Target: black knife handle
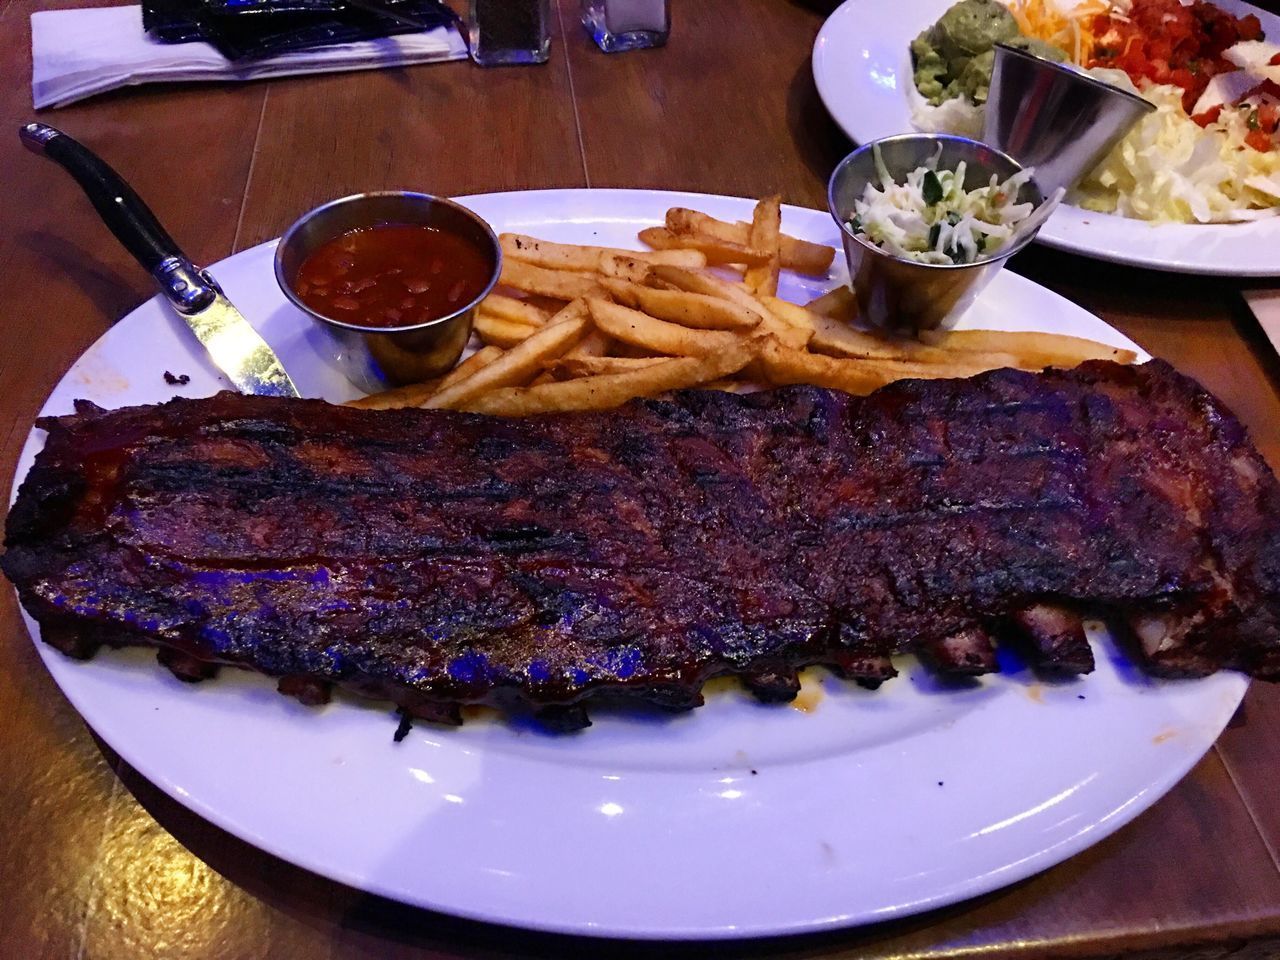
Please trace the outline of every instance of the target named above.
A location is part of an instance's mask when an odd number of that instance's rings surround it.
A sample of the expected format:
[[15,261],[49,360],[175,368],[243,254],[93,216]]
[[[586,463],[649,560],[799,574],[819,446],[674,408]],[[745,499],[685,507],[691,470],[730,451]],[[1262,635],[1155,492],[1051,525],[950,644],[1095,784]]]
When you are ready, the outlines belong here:
[[168,299],[182,312],[190,313],[206,305],[217,294],[211,278],[196,269],[147,206],[119,174],[102,159],[74,139],[47,125],[33,122],[22,126],[19,131],[20,139],[27,148],[58,163],[78,182],[105,224],[128,251],[155,279]]

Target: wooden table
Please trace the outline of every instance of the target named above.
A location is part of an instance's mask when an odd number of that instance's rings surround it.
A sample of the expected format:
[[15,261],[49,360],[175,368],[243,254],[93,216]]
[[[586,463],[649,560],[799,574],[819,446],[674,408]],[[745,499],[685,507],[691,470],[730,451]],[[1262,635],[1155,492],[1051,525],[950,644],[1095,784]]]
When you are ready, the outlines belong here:
[[[676,0],[673,42],[661,51],[607,57],[597,52],[577,25],[577,0],[559,0],[559,25],[549,66],[484,72],[464,63],[228,86],[154,87],[112,94],[44,117],[108,156],[200,263],[212,262],[277,235],[301,212],[325,199],[360,190],[407,187],[452,194],[541,187],[655,187],[754,196],[779,189],[787,202],[822,208],[826,175],[850,146],[823,110],[810,77],[809,48],[830,3],[777,0]],[[7,587],[0,591],[0,956],[17,958],[488,957],[702,956],[708,949],[613,945],[497,929],[405,908],[320,879],[259,852],[185,812],[97,743],[41,666]],[[1214,750],[1166,798],[1117,835],[1045,874],[974,902],[889,925],[821,936],[722,947],[724,955],[875,957],[1092,957],[1134,952],[1162,957],[1280,957],[1280,736],[1280,688],[1256,686]],[[0,138],[6,196],[0,206],[0,475],[8,477],[41,401],[77,355],[153,290],[62,173],[22,152],[12,134]],[[1280,469],[1280,364],[1240,301],[1239,284],[1118,269],[1038,248],[1019,256],[1014,268],[1082,304],[1216,391],[1243,419],[1273,466]],[[11,130],[29,116],[29,2],[0,0],[4,117]]]

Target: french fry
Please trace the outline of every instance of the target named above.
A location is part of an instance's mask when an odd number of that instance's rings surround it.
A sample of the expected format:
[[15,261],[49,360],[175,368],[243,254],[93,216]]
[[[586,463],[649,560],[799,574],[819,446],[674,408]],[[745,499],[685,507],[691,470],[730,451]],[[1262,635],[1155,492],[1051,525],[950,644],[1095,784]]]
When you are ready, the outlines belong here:
[[[724,222],[703,213],[685,208],[670,208],[666,216],[666,225],[668,230],[677,235],[692,235],[701,234],[741,244],[748,244],[750,224]],[[829,269],[836,253],[835,247],[798,239],[782,233],[780,239],[781,266],[811,275],[824,275]]]
[[547,362],[547,370],[559,379],[563,379],[628,372],[666,362],[670,358],[660,357],[630,358],[602,356],[566,357]]
[[944,363],[922,363],[910,361],[873,358],[841,359],[789,348],[775,340],[767,340],[760,349],[761,366],[767,378],[776,385],[804,383],[837,389],[853,394],[864,395],[889,383],[902,379],[934,379],[971,376],[995,368],[983,359],[984,355],[975,353],[963,359],[957,354]]
[[788,323],[781,321],[763,304],[744,288],[729,282],[706,271],[692,271],[666,265],[656,265],[650,269],[650,278],[687,291],[727,299],[760,316],[761,320],[760,329],[776,336],[786,345],[797,349],[804,347],[811,335],[811,331],[793,328]]
[[806,308],[812,312],[825,316],[838,321],[850,322],[858,316],[858,305],[852,290],[846,285],[842,285],[815,299],[806,304]]
[[804,349],[809,343],[813,336],[813,329],[791,324],[771,312],[762,324],[761,329],[766,331],[786,346],[793,349]]
[[780,241],[780,253],[782,267],[813,276],[825,276],[830,269],[836,252],[836,247],[802,240],[783,234]]
[[907,337],[898,337],[855,329],[839,321],[792,303],[775,298],[766,298],[765,303],[772,310],[793,322],[808,324],[814,332],[807,346],[814,352],[840,358],[908,361],[925,364],[948,364],[961,359],[966,366],[976,369],[994,369],[1004,367],[1033,370],[1039,368],[1014,352],[973,350],[962,358],[956,350],[939,348]]
[[502,355],[503,351],[495,346],[485,346],[464,360],[445,376],[420,384],[408,385],[349,401],[344,405],[366,409],[387,409],[419,406],[434,393],[481,369]]
[[[858,330],[804,307],[773,297],[764,299],[765,305],[777,315],[794,325],[810,329],[813,333],[808,345],[814,351],[832,356],[849,358],[912,359],[927,362],[931,357],[929,349],[915,341],[891,338]],[[936,353],[935,359],[946,359],[947,355]]]
[[673,233],[679,235],[703,234],[741,243],[747,242],[749,224],[723,221],[702,212],[688,208],[674,207],[668,209],[665,218],[666,228]]
[[806,308],[774,296],[765,296],[760,298],[760,303],[771,313],[790,326],[811,331],[816,330],[817,316]]
[[727,349],[740,339],[734,334],[722,331],[698,330],[655,318],[635,310],[598,298],[589,298],[587,302],[595,325],[602,333],[616,340],[642,347],[656,353],[674,356],[702,356]]
[[557,243],[515,233],[503,233],[499,237],[504,256],[548,269],[590,273],[599,271],[602,260],[607,257],[621,257],[632,258],[649,263],[666,263],[695,268],[706,265],[705,257],[695,250],[631,251],[608,247]]
[[569,301],[586,296],[599,296],[603,294],[603,290],[596,281],[594,275],[564,270],[551,270],[522,261],[508,258],[504,260],[499,282],[505,286],[528,293]]
[[947,360],[949,353],[940,352],[909,339],[891,337],[854,329],[799,305],[774,297],[765,297],[762,301],[774,314],[794,326],[810,330],[813,334],[808,344],[813,351],[837,357],[856,359],[869,358],[878,359],[913,360],[927,363],[932,359]]
[[542,372],[545,361],[562,354],[571,347],[587,328],[589,321],[584,315],[552,323],[540,328],[521,343],[483,368],[429,398],[422,406],[434,409],[456,409],[487,391],[523,384]]
[[506,349],[513,347],[534,333],[540,327],[570,319],[579,319],[588,317],[585,301],[578,298],[566,305],[553,314],[547,314],[547,319],[540,324],[528,323],[514,316],[506,319],[500,316],[483,311],[478,312],[473,322],[473,329],[482,342]]
[[741,370],[754,357],[756,345],[748,339],[734,337],[728,348],[714,355],[674,358],[628,372],[592,376],[522,388],[501,389],[476,398],[464,408],[474,412],[507,416],[522,416],[557,411],[610,409],[637,397],[653,396],[673,390],[688,388],[719,379]]
[[478,306],[478,311],[500,319],[509,320],[536,326],[544,325],[550,318],[550,312],[525,301],[499,294],[490,294]]
[[766,309],[766,317],[760,328],[770,333],[784,345],[793,349],[803,349],[808,345],[814,334],[814,326],[805,313],[781,308],[784,306],[790,309],[793,305],[773,297],[765,297],[760,301]]
[[942,332],[923,332],[920,337],[924,342],[947,352],[1006,352],[1020,358],[1020,365],[1028,369],[1039,369],[1050,366],[1073,367],[1087,360],[1096,359],[1111,360],[1118,363],[1131,364],[1136,360],[1136,354],[1131,350],[1116,348],[1087,339],[1064,335],[1034,332],[1016,332],[985,330],[959,330]]
[[579,358],[603,356],[607,354],[610,344],[610,339],[597,329],[592,328],[586,334],[572,349],[564,355],[568,358]]
[[663,290],[606,278],[600,281],[618,303],[640,310],[652,316],[700,329],[727,330],[748,330],[759,324],[762,317],[735,302],[707,295],[682,291]]
[[473,331],[480,340],[487,345],[508,349],[517,345],[542,327],[513,320],[505,319],[487,313],[477,312],[473,321]]
[[769,258],[765,264],[751,267],[745,272],[744,283],[747,289],[758,295],[775,296],[777,291],[780,269],[780,225],[781,221],[780,196],[776,195],[757,202],[747,244],[752,248],[768,252]]
[[641,240],[657,250],[690,249],[699,251],[705,255],[708,264],[744,264],[748,266],[761,266],[767,264],[770,252],[751,248],[746,244],[701,234],[678,235],[664,228],[655,227],[641,230],[639,236]]
[[649,269],[650,281],[659,281],[681,290],[728,300],[757,315],[763,321],[770,313],[759,301],[743,288],[703,270],[693,270],[667,265],[656,265]]
[[440,380],[440,388],[446,388],[487,366],[503,355],[503,349],[493,346],[485,346],[464,360]]
[[[889,359],[911,359],[921,362],[946,359],[945,353],[939,354],[914,341],[889,338],[853,329],[820,314],[814,314],[814,335],[810,342],[811,350],[837,357]],[[1015,365],[1013,357],[1004,357],[1009,365]]]
[[[691,269],[699,269],[707,266],[707,258],[701,251],[689,249],[675,249],[671,250],[652,250],[639,252],[639,259],[652,264],[662,264],[680,266]],[[624,251],[624,255],[635,256],[637,252],[631,251]]]
[[565,355],[569,356],[602,355],[607,351],[607,339],[592,326],[590,313],[585,299],[577,299],[565,305],[550,318],[549,323],[556,323],[568,320],[586,320],[588,324],[585,333]]
[[861,361],[843,361],[786,347],[776,339],[770,338],[762,345],[760,352],[760,364],[765,375],[772,384],[779,385],[805,383],[831,388],[858,395],[868,394],[892,380],[868,363]]
[[[603,256],[599,264],[599,271],[602,283],[605,279],[617,279],[626,282],[641,284],[647,281],[652,264],[639,258],[623,254]],[[693,253],[697,251],[687,251]]]
[[439,389],[443,378],[435,378],[427,382],[402,386],[361,397],[344,403],[343,405],[363,409],[395,409],[418,406]]
[[557,323],[572,319],[588,319],[590,315],[585,299],[580,298],[569,302],[549,318],[549,323]]

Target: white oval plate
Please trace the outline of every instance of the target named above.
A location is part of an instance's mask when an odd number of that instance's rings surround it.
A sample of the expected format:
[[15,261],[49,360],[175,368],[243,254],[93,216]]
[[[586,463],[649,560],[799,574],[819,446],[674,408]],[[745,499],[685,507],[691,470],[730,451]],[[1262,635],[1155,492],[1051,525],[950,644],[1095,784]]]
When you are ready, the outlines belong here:
[[[1033,874],[1098,841],[1144,810],[1181,778],[1213,743],[1247,688],[1247,679],[1228,673],[1195,682],[1159,682],[1142,677],[1100,636],[1097,672],[1076,682],[1046,686],[1018,666],[966,688],[941,689],[914,661],[903,662],[904,675],[872,693],[825,676],[812,711],[758,705],[739,692],[711,695],[705,708],[664,720],[602,714],[582,733],[559,736],[485,720],[452,731],[421,723],[397,746],[389,707],[343,698],[314,710],[276,693],[272,681],[231,670],[196,688],[177,682],[143,651],[103,652],[91,663],[77,663],[38,643],[50,672],[85,719],[131,766],[196,813],[266,851],[346,884],[408,903],[488,921],[573,933],[650,938],[743,937],[798,932],[880,920],[962,900]],[[155,299],[121,320],[77,361],[49,398],[43,413],[64,414],[80,396],[108,407],[207,394],[225,387],[187,330]],[[638,228],[661,222],[668,206],[686,204],[727,219],[750,218],[750,201],[721,197],[625,190],[565,190],[462,198],[500,230],[520,230],[553,239],[634,247]],[[354,391],[311,350],[309,324],[283,297],[272,278],[272,243],[233,255],[213,270],[231,298],[281,356],[303,393],[342,401]],[[1056,331],[1134,346],[1101,320],[1025,279],[1005,271],[988,287],[967,323],[983,327]],[[837,230],[824,212],[787,207],[783,227],[805,238],[837,244]],[[781,295],[802,300],[835,282],[786,280]],[[18,465],[23,477],[44,439],[34,430]],[[164,370],[192,376],[181,390],[164,384]]]
[[[816,40],[812,60],[817,90],[829,112],[850,138],[860,143],[914,130],[904,85],[913,82],[908,44],[951,6],[955,0],[896,0],[891,4],[874,0],[847,0],[826,20]],[[1248,277],[1280,274],[1280,218],[1237,224],[1154,224],[1063,205],[1047,221],[1036,239],[1052,247],[1113,262],[1182,273]],[[1280,38],[1280,17],[1236,0],[1213,0],[1219,6],[1237,15],[1255,13],[1269,38]]]

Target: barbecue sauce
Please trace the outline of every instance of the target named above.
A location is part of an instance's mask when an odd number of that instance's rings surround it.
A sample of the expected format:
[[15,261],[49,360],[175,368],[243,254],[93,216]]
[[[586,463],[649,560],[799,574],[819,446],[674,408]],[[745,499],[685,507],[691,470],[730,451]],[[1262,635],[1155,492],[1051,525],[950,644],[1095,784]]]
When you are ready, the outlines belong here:
[[467,239],[431,226],[411,224],[384,224],[351,231],[321,245],[302,263],[294,283],[295,293],[310,309],[336,321],[363,327],[385,328],[413,326],[446,317],[469,305],[485,288],[492,276],[492,261]]

